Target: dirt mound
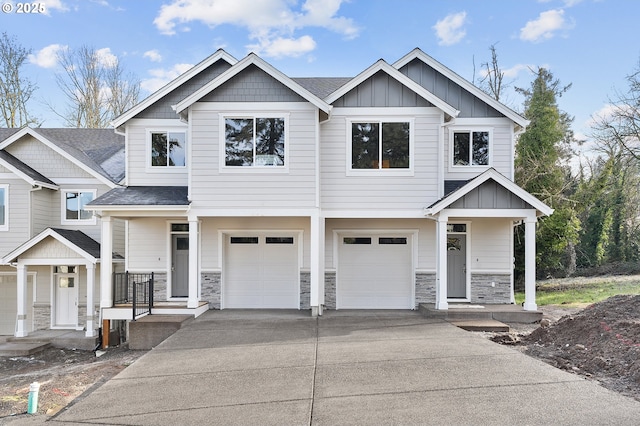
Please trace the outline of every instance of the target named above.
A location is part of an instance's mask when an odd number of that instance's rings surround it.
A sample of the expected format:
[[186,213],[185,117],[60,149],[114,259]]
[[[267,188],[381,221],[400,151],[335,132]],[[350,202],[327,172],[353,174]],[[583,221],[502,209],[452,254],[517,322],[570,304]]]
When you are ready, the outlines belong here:
[[594,304],[575,314],[562,317],[556,322],[545,328],[539,327],[528,335],[522,336],[519,343],[526,346],[525,353],[543,360],[553,366],[598,380],[605,387],[640,400],[640,296],[623,295],[612,297],[602,302]]

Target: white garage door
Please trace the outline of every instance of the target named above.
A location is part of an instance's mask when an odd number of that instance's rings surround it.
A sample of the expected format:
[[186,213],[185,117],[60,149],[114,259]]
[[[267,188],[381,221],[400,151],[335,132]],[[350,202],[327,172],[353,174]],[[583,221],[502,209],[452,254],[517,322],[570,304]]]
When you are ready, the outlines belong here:
[[[17,316],[17,292],[16,275],[12,274],[8,275],[0,274],[0,335],[14,335]],[[33,298],[32,287],[32,277],[28,275],[27,294],[27,319],[28,317],[27,331],[32,331],[31,323],[33,319],[32,310],[32,302]]]
[[259,234],[248,236],[240,236],[226,235],[225,240],[225,257],[223,299],[223,308],[299,308],[299,291],[298,236],[288,235],[284,236],[276,234]]
[[341,236],[339,242],[339,252],[336,303],[338,309],[413,309],[412,246],[410,236],[393,236]]

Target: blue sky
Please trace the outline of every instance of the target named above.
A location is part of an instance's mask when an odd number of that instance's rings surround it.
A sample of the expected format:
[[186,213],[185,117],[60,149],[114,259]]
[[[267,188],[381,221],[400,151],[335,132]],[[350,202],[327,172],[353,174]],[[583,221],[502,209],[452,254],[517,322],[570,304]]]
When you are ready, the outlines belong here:
[[[0,30],[16,38],[22,46],[33,51],[23,71],[38,87],[30,106],[46,127],[64,126],[47,105],[63,110],[65,103],[54,76],[62,71],[56,61],[56,53],[63,49],[74,49],[84,45],[92,47],[108,58],[114,54],[126,70],[135,73],[142,83],[143,95],[147,95],[221,47],[239,60],[252,50],[288,76],[354,76],[382,57],[391,64],[417,46],[468,80],[480,76],[481,65],[490,59],[489,46],[496,45],[500,65],[512,87],[529,87],[532,77],[530,68],[545,66],[564,84],[573,83],[572,88],[560,100],[560,107],[575,117],[574,128],[578,135],[589,134],[589,117],[605,109],[609,98],[627,89],[625,77],[637,69],[640,52],[637,33],[640,2],[621,0],[217,0],[164,0],[160,1],[90,0],[45,0],[35,3],[44,13],[18,13],[19,1],[1,0]],[[522,98],[510,89],[502,101],[519,112],[522,108]]]

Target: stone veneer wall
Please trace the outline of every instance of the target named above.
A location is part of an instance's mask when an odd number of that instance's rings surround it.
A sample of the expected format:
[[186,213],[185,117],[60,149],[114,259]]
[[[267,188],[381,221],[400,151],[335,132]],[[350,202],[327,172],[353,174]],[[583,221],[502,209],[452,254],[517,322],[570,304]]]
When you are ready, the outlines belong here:
[[167,301],[167,273],[159,273],[155,272],[154,275],[154,301]]
[[325,272],[325,301],[324,305],[325,309],[336,309],[336,272]]
[[221,272],[207,272],[201,274],[201,299],[208,302],[210,309],[221,309]]
[[299,308],[302,310],[307,310],[311,309],[310,302],[310,280],[311,276],[310,272],[300,272],[300,304]]
[[[471,303],[488,304],[507,304],[511,303],[511,276],[507,274],[477,274],[471,273]],[[490,286],[492,282],[495,283],[495,287]]]
[[47,303],[34,303],[33,308],[34,321],[33,325],[35,330],[45,330],[50,328],[51,324],[51,305]]
[[415,278],[415,307],[418,308],[420,303],[427,303],[431,304],[436,302],[436,273],[416,273]]

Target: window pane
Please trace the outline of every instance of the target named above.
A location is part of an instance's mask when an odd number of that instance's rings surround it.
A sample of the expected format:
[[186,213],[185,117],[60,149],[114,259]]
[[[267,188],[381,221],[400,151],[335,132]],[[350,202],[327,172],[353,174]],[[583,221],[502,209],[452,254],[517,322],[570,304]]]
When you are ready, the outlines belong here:
[[473,132],[473,156],[472,165],[489,165],[489,132]]
[[294,244],[294,238],[292,237],[266,237],[266,244]]
[[380,237],[379,240],[379,244],[384,245],[406,245],[407,243],[407,238],[405,237]]
[[177,133],[168,133],[169,165],[172,166],[185,166],[186,162],[185,160],[186,154],[186,134],[181,132]]
[[230,237],[230,243],[233,244],[258,244],[258,237]]
[[469,165],[469,161],[470,137],[469,133],[454,133],[453,148],[453,165]]
[[285,158],[285,136],[284,132],[285,122],[283,118],[256,118],[256,155],[255,164],[258,166],[283,166]]
[[367,244],[371,244],[372,239],[369,237],[346,237],[342,240],[344,244],[360,244],[358,245]]
[[189,250],[189,238],[187,237],[180,237],[176,238],[176,250]]
[[151,138],[151,166],[167,166],[167,133],[152,133]]
[[450,232],[459,232],[463,233],[466,232],[466,224],[448,224],[447,227],[447,231]]
[[381,168],[409,168],[409,122],[404,123],[382,123],[382,163]]
[[85,205],[93,200],[93,193],[88,192],[84,192],[79,194],[79,202],[80,206],[79,215],[79,219],[84,220],[88,220],[92,218],[92,212],[85,210]]
[[171,224],[171,231],[174,232],[188,232],[189,230],[189,224]]
[[5,196],[6,192],[4,188],[0,188],[0,225],[5,225],[6,206],[5,201]]
[[79,194],[74,192],[66,192],[66,213],[65,218],[68,220],[75,220],[79,219]]
[[225,118],[225,164],[228,166],[253,166],[253,119],[239,118]]
[[375,169],[379,168],[379,123],[352,123],[352,169]]

